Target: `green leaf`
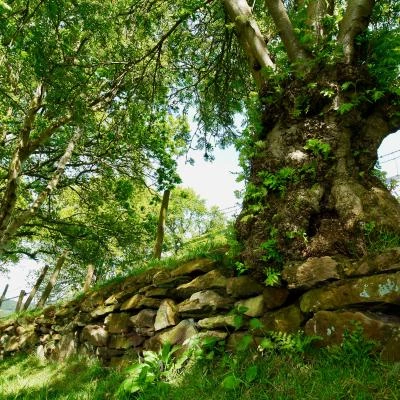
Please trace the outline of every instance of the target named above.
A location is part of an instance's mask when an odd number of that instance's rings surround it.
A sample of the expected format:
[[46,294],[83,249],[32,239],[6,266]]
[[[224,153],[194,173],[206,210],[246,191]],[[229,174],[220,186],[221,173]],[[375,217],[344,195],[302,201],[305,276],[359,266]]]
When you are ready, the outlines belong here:
[[239,352],[247,350],[252,342],[253,338],[252,339],[252,335],[247,334],[245,335],[244,335],[240,341],[237,346],[237,351],[239,351]]
[[240,386],[240,381],[235,375],[231,374],[224,378],[221,384],[222,387],[228,390],[234,390]]
[[253,366],[248,367],[245,372],[245,379],[247,383],[251,383],[252,382],[257,378],[258,374],[258,367],[255,365],[251,365]]
[[347,112],[348,112],[355,107],[353,103],[344,103],[340,105],[337,110],[340,115],[342,115]]
[[275,346],[273,342],[268,338],[264,338],[261,342],[259,346],[263,349],[266,350],[271,350],[275,348]]
[[250,328],[254,330],[263,328],[263,325],[260,320],[256,318],[252,318],[250,321]]

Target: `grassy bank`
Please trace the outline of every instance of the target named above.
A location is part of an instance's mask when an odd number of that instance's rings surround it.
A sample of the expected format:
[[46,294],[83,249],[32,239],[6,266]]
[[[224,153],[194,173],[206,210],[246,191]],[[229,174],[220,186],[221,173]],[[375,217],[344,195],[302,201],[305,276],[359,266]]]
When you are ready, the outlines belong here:
[[261,400],[313,399],[317,400],[340,399],[394,399],[400,399],[400,364],[386,364],[366,354],[352,355],[344,351],[338,352],[318,351],[311,355],[285,354],[273,352],[262,354],[248,351],[244,354],[234,355],[209,353],[205,356],[189,361],[184,368],[160,371],[153,381],[149,381],[143,385],[142,389],[131,395],[118,392],[120,386],[129,375],[129,370],[117,370],[100,366],[97,361],[78,357],[62,363],[40,361],[34,356],[21,356],[0,362],[0,400],[18,399],[31,400],[57,399],[80,400],[122,399],[161,400],[187,400],[191,399],[230,400],[238,399]]

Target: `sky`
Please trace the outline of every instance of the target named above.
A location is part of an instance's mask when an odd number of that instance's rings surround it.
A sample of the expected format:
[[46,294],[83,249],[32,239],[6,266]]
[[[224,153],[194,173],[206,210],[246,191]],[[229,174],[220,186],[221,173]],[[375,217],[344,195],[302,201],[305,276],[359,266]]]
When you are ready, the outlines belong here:
[[[224,210],[225,215],[229,217],[232,216],[240,210],[239,201],[235,196],[234,192],[243,188],[243,183],[236,182],[237,173],[241,170],[238,165],[238,153],[231,147],[224,150],[215,150],[215,159],[212,163],[204,161],[202,151],[194,152],[187,155],[195,160],[195,165],[186,164],[183,158],[179,161],[178,167],[178,171],[183,181],[181,186],[193,188],[198,195],[206,200],[209,206],[217,206]],[[26,290],[30,288],[26,281],[29,273],[33,268],[42,268],[42,265],[37,265],[31,260],[25,259],[18,265],[12,268],[12,272],[6,276],[0,274],[0,295],[4,287],[8,282],[10,286],[6,297],[12,297],[17,296],[22,288]],[[381,165],[383,170],[387,171],[389,177],[395,176],[400,174],[400,131],[387,137],[383,142],[378,153]]]

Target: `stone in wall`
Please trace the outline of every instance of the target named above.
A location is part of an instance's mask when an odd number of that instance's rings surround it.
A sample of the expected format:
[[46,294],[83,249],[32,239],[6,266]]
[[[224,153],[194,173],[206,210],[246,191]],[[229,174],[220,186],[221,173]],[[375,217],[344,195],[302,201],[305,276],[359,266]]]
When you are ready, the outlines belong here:
[[400,272],[395,273],[377,275],[340,281],[321,288],[310,290],[301,297],[300,303],[300,307],[303,312],[317,311],[322,310],[333,310],[353,305],[364,304],[368,307],[368,303],[382,303],[400,305]]
[[120,310],[122,311],[133,310],[131,309],[149,308],[158,309],[161,303],[161,300],[144,296],[139,294],[135,294],[134,296],[127,300],[121,305]]
[[104,321],[105,324],[109,333],[125,333],[129,331],[131,326],[130,317],[131,316],[127,313],[112,313],[107,316]]
[[188,320],[184,320],[174,327],[164,332],[157,334],[145,342],[144,347],[145,349],[150,350],[158,351],[164,344],[168,343],[171,345],[181,345],[189,339],[194,336],[198,333],[193,320],[189,318]]
[[227,294],[233,297],[238,298],[244,298],[249,297],[263,293],[265,287],[255,281],[255,280],[248,276],[241,276],[237,277],[233,277],[228,279],[226,288]]
[[280,307],[284,305],[289,295],[289,291],[287,288],[281,287],[267,287],[263,289],[263,291],[264,305],[267,310],[272,310]]
[[304,290],[314,287],[318,284],[330,280],[336,280],[340,278],[339,271],[339,265],[334,259],[328,256],[323,257],[312,257],[308,259],[304,263],[288,265],[283,270],[282,277],[288,284],[288,289],[300,289]]
[[202,319],[197,322],[197,326],[204,329],[230,328],[234,328],[238,325],[236,323],[236,319],[235,315],[218,315],[220,316],[216,316]]
[[233,300],[221,296],[217,293],[212,290],[206,290],[198,292],[191,295],[190,298],[178,304],[178,311],[182,317],[190,317],[197,318],[210,315],[220,310],[226,310],[231,308],[233,304]]
[[178,308],[176,304],[173,300],[169,299],[162,300],[162,302],[157,312],[154,325],[155,331],[159,331],[168,327],[177,325],[179,322]]
[[264,298],[262,294],[258,296],[242,300],[239,301],[235,303],[235,307],[239,309],[244,309],[243,314],[250,317],[259,317],[263,315],[264,311]]
[[213,260],[203,258],[199,259],[192,260],[183,264],[175,269],[171,273],[171,277],[175,277],[183,275],[197,276],[209,272],[216,266],[216,262]]
[[176,292],[178,296],[184,298],[188,297],[197,292],[204,290],[210,290],[226,292],[227,278],[221,274],[218,270],[213,270],[203,275],[198,277],[186,284],[181,285],[177,287]]
[[129,333],[131,334],[127,334],[111,335],[109,340],[108,347],[112,349],[127,349],[132,347],[136,347],[140,346],[144,342],[146,338],[137,334],[138,333]]
[[146,309],[142,310],[137,314],[131,317],[130,318],[131,323],[134,328],[139,329],[149,329],[153,334],[154,332],[154,324],[157,313],[157,311],[155,310],[149,309]]
[[304,320],[304,316],[301,312],[298,306],[294,305],[290,305],[290,306],[274,311],[267,312],[260,320],[263,326],[261,332],[257,331],[259,333],[269,331],[277,331],[290,333],[294,333],[298,331],[301,327]]
[[97,325],[87,325],[82,329],[81,336],[81,341],[90,343],[91,344],[95,346],[101,347],[102,346],[106,346],[108,339],[108,333],[104,328],[104,327]]
[[352,332],[359,326],[363,329],[363,333],[366,338],[375,340],[384,343],[395,334],[400,331],[400,317],[390,317],[386,315],[371,312],[349,311],[319,311],[305,324],[305,333],[309,335],[319,336],[322,340],[318,344],[322,346],[340,344],[343,340],[344,331]]
[[370,275],[378,273],[394,271],[400,270],[400,247],[383,250],[380,254],[367,256],[360,260],[351,264],[347,265],[344,271],[346,276],[351,277],[357,276]]

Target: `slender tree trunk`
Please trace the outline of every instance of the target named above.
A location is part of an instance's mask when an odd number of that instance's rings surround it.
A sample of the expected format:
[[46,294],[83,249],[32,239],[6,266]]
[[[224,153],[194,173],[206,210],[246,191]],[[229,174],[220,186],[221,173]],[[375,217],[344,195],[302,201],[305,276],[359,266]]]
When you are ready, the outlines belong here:
[[36,308],[43,308],[51,292],[54,287],[61,269],[67,257],[68,252],[69,251],[65,250],[64,251],[57,261],[56,265],[48,283],[38,303]]
[[156,241],[154,249],[154,257],[160,259],[161,257],[163,241],[164,241],[165,225],[167,215],[168,207],[170,196],[170,190],[166,189],[163,194],[158,223]]
[[23,310],[27,310],[30,305],[40,286],[47,272],[49,267],[46,265],[45,265],[38,278],[29,295],[25,303],[24,302]]
[[16,313],[20,312],[24,296],[25,296],[26,292],[24,290],[20,290],[22,291],[20,292],[16,307],[15,311]]
[[89,290],[92,282],[95,269],[93,264],[89,264],[87,269],[87,273],[84,284],[83,291],[86,292]]
[[0,298],[0,308],[4,300],[9,287],[9,286],[7,283],[2,294]]
[[[29,220],[39,209],[47,198],[57,186],[60,178],[63,174],[68,163],[73,153],[75,146],[82,135],[82,131],[78,130],[72,137],[65,150],[64,154],[60,159],[56,170],[46,187],[38,196],[35,201],[31,204],[27,210],[23,211],[12,219],[10,218],[6,221],[9,221],[7,227],[0,231],[0,252],[14,236],[19,228]],[[12,197],[14,198],[15,194]],[[16,182],[17,178],[15,178]]]

